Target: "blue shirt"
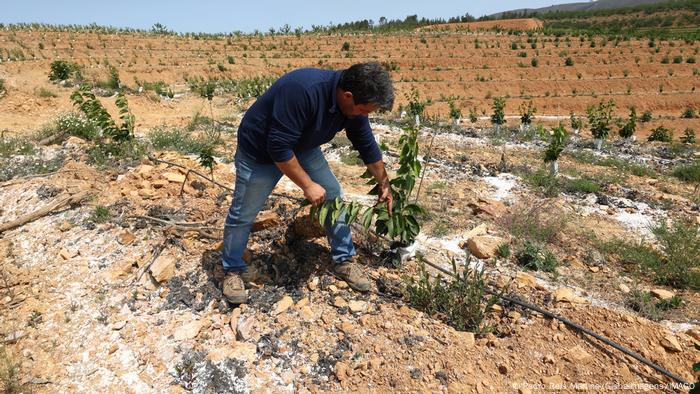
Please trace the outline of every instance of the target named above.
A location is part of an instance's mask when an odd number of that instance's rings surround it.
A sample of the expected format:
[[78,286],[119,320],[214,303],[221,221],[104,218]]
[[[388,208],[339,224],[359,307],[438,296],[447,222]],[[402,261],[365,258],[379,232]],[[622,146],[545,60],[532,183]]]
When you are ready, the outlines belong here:
[[238,129],[238,151],[257,162],[261,163],[284,162],[290,160],[295,152],[303,152],[317,147],[332,140],[339,131],[345,129],[347,137],[358,151],[361,158],[366,165],[380,161],[382,156],[371,129],[367,116],[345,117],[336,104],[336,91],[342,71],[324,70],[307,68],[292,71],[279,78],[246,112]]

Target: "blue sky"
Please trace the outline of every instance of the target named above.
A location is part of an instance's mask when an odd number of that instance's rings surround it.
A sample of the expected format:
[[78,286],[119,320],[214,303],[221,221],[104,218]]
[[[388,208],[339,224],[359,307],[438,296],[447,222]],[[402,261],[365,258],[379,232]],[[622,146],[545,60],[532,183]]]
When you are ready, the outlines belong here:
[[570,1],[544,0],[468,1],[424,0],[383,1],[371,0],[352,0],[344,2],[331,0],[319,1],[248,0],[244,1],[206,0],[193,1],[173,0],[119,0],[113,1],[87,0],[11,0],[3,2],[0,23],[37,22],[55,24],[87,24],[94,23],[119,27],[148,28],[158,22],[177,32],[229,32],[237,30],[251,32],[256,29],[266,31],[271,27],[278,28],[288,23],[292,28],[299,26],[310,28],[312,24],[323,25],[366,19],[378,20],[382,15],[388,19],[402,19],[409,15],[417,14],[421,17],[432,18],[458,16],[468,13],[477,16],[518,8],[535,8]]

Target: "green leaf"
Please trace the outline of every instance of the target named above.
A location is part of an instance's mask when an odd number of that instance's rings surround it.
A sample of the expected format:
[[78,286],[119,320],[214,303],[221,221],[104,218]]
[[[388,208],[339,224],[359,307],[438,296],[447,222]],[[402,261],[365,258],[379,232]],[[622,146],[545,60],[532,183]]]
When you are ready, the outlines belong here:
[[326,218],[329,210],[329,208],[327,204],[323,203],[320,209],[319,214],[319,222],[322,227],[324,227],[326,222]]
[[371,225],[372,219],[374,214],[373,209],[369,208],[363,213],[362,222],[362,224],[365,229],[369,229]]

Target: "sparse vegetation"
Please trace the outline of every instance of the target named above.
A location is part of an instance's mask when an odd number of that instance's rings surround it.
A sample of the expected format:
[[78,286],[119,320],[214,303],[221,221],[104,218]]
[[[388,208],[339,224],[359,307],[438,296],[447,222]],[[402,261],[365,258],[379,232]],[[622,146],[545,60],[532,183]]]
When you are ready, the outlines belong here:
[[587,108],[588,120],[589,126],[592,134],[596,139],[603,140],[607,138],[611,129],[612,113],[615,107],[615,103],[611,100],[607,102],[602,101],[596,106],[590,106]]
[[431,316],[439,316],[444,318],[447,323],[461,331],[470,331],[481,334],[490,331],[490,327],[482,325],[484,318],[491,310],[497,300],[496,296],[486,297],[485,286],[485,279],[483,270],[477,270],[469,268],[469,264],[465,264],[464,269],[460,274],[453,259],[452,265],[455,278],[448,281],[439,276],[431,278],[423,264],[420,269],[417,279],[408,278],[406,292],[409,304]]
[[647,139],[649,142],[653,141],[668,142],[668,143],[672,142],[672,131],[667,128],[663,126],[659,126],[653,129]]
[[79,77],[81,72],[80,68],[77,64],[62,60],[58,60],[51,63],[50,68],[50,72],[48,76],[50,81],[59,81],[68,80],[75,77]]
[[620,129],[619,132],[620,137],[628,139],[632,137],[636,130],[636,126],[637,120],[636,111],[634,107],[630,108],[630,113],[628,119]]
[[555,272],[557,265],[556,257],[548,250],[535,243],[526,240],[519,249],[515,252],[515,258],[519,265],[529,270],[549,272]]
[[682,303],[682,299],[678,296],[674,296],[669,300],[657,300],[651,293],[638,290],[633,290],[627,297],[624,304],[631,309],[637,312],[642,316],[653,321],[658,321],[662,319],[664,314],[666,311],[680,307]]

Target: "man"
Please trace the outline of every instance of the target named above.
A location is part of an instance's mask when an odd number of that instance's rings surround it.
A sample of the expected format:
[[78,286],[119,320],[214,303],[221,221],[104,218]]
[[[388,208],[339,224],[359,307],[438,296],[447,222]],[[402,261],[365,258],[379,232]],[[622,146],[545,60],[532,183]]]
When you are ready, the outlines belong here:
[[[247,111],[238,130],[238,143],[235,157],[236,177],[234,197],[225,222],[222,262],[226,274],[223,284],[223,293],[229,302],[236,304],[244,303],[247,299],[244,283],[247,267],[243,257],[252,224],[267,198],[281,177],[285,175],[301,189],[306,199],[315,205],[342,195],[342,190],[318,146],[330,141],[342,128],[371,173],[380,185],[379,202],[386,202],[391,212],[392,198],[382,156],[372,133],[367,114],[379,109],[392,109],[394,98],[392,82],[387,72],[377,63],[361,63],[342,71],[311,69],[295,70],[279,78]],[[341,217],[335,225],[326,224],[325,229],[331,247],[332,265],[331,272],[348,283],[351,288],[360,291],[369,291],[370,283],[353,259],[355,251],[349,227]]]

